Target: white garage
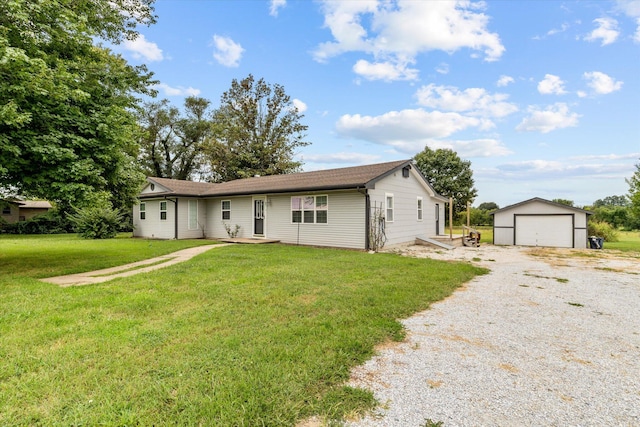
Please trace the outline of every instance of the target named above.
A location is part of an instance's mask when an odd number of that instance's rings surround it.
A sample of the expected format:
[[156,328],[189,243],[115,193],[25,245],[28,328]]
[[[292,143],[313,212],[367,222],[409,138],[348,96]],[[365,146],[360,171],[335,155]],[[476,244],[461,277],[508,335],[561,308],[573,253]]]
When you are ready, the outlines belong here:
[[582,209],[576,208],[539,198],[534,198],[529,200],[502,208],[492,213],[493,217],[494,244],[499,245],[539,246],[548,247],[573,248],[587,248],[587,223],[590,212]]

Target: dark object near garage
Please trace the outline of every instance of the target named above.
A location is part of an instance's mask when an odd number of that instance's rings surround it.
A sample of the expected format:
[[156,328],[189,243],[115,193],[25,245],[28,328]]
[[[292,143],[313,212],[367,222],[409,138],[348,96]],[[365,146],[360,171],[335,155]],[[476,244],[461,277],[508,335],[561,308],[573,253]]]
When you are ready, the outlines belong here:
[[599,237],[594,236],[590,236],[588,240],[589,242],[589,247],[592,249],[603,249],[603,245],[604,239]]

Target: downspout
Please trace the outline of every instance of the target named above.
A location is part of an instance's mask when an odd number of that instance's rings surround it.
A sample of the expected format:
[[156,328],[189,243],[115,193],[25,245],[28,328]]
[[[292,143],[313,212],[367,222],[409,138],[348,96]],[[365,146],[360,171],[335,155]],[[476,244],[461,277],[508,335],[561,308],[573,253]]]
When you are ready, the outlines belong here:
[[365,250],[368,250],[370,247],[370,196],[367,189],[364,189],[364,192],[359,189],[357,191],[365,195]]

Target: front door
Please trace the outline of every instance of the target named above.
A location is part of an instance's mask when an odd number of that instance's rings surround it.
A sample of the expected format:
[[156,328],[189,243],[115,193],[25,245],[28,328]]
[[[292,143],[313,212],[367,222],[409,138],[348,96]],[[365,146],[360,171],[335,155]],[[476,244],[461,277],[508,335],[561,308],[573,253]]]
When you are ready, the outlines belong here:
[[254,236],[264,237],[265,233],[265,202],[264,198],[254,198],[253,203],[254,230],[253,231]]
[[439,204],[436,204],[435,207],[435,220],[436,232],[436,236],[439,235],[440,225],[440,215]]

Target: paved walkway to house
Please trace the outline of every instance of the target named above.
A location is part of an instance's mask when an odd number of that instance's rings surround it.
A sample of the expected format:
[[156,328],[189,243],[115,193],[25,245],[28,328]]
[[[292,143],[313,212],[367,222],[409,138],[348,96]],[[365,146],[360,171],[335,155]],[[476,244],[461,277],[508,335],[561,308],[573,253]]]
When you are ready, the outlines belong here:
[[173,253],[120,266],[94,271],[40,279],[41,281],[59,285],[62,287],[77,286],[105,282],[120,277],[124,277],[146,272],[162,268],[188,260],[213,248],[218,248],[231,245],[231,243],[226,243],[222,244],[217,244],[200,246],[184,249]]

